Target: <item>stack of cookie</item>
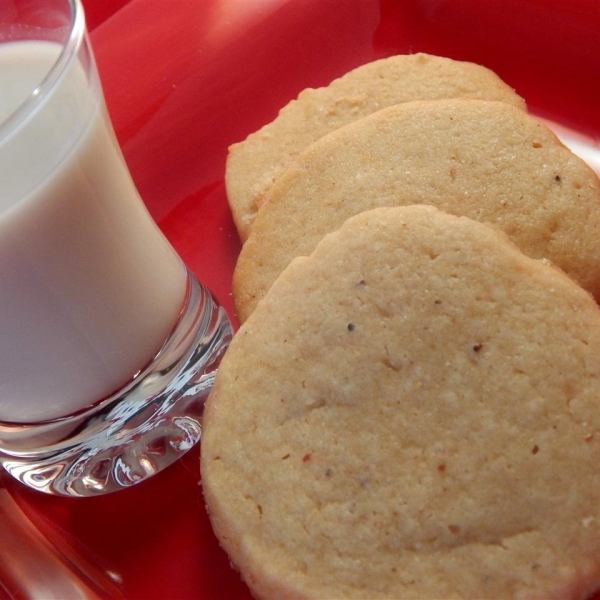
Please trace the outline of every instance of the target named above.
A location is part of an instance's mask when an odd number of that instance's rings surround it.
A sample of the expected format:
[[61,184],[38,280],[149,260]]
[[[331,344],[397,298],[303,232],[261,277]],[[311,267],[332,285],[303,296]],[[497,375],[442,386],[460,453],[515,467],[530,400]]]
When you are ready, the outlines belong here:
[[587,598],[600,584],[600,481],[595,472],[600,460],[600,311],[594,299],[600,296],[600,183],[595,173],[528,112],[522,100],[490,71],[478,66],[425,55],[394,57],[359,68],[325,88],[305,91],[270,124],[230,150],[226,190],[244,244],[234,276],[234,297],[241,326],[222,363],[205,412],[201,464],[204,493],[215,533],[256,598]]

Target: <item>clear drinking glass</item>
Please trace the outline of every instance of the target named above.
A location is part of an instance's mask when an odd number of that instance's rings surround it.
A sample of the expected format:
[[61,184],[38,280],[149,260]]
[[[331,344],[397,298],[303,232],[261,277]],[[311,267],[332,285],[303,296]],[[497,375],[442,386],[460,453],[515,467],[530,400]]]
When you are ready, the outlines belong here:
[[218,363],[233,334],[225,312],[187,269],[153,221],[134,186],[111,127],[86,30],[83,9],[79,0],[3,0],[0,4],[0,464],[27,485],[49,493],[86,496],[115,491],[146,479],[173,462],[199,440],[203,403],[211,387]]

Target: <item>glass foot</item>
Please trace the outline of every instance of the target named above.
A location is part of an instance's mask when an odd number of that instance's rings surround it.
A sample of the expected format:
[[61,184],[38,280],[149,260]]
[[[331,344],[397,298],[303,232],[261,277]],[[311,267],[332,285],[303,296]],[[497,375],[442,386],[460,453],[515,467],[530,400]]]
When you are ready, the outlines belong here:
[[170,465],[199,441],[201,433],[201,418],[205,401],[212,386],[218,365],[233,335],[232,327],[224,310],[217,305],[208,291],[190,274],[186,304],[176,328],[152,363],[123,389],[89,409],[71,416],[36,424],[0,423],[0,462],[9,473],[30,487],[51,494],[71,496],[92,496],[116,491],[143,481]]

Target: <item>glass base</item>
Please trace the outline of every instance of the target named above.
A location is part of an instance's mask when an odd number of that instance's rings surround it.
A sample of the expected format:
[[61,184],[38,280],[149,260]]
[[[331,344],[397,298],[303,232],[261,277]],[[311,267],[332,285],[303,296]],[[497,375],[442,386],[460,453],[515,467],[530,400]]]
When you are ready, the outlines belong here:
[[150,365],[119,392],[88,409],[71,416],[36,424],[0,423],[0,462],[9,473],[28,486],[47,493],[68,496],[93,496],[116,491],[143,481],[170,465],[199,441],[201,433],[201,418],[205,401],[212,386],[218,365],[233,335],[232,327],[224,310],[216,304],[211,294],[190,274],[185,308],[174,331]]

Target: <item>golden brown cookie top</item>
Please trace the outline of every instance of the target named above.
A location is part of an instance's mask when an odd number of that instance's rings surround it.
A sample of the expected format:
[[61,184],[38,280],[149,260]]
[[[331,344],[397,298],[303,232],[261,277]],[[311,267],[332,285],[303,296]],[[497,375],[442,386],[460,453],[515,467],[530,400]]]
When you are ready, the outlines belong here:
[[469,219],[450,216],[428,206],[379,209],[361,214],[322,240],[310,257],[297,259],[286,269],[234,339],[222,363],[205,411],[201,462],[204,491],[215,533],[257,598],[587,598],[600,582],[600,478],[596,477],[600,456],[600,311],[591,297],[557,269],[521,254],[501,233]]
[[407,103],[384,109],[325,136],[305,150],[277,181],[253,226],[251,235],[242,249],[234,277],[234,297],[239,320],[245,320],[280,273],[295,256],[309,255],[323,235],[336,229],[349,217],[374,207],[427,203],[453,214],[464,215],[502,230],[527,254],[535,258],[548,258],[598,298],[600,289],[600,181],[591,168],[564,146],[546,126],[525,112],[505,103],[458,99]]
[[297,98],[282,109],[276,119],[251,135],[244,141],[231,146],[227,162],[226,178],[227,196],[242,241],[247,238],[254,218],[268,190],[288,163],[308,145],[331,131],[387,106],[417,99],[432,99],[452,97],[468,97],[504,101],[524,109],[524,101],[492,71],[475,64],[419,53],[420,54],[394,56],[364,65],[335,80],[327,87],[304,90]]

